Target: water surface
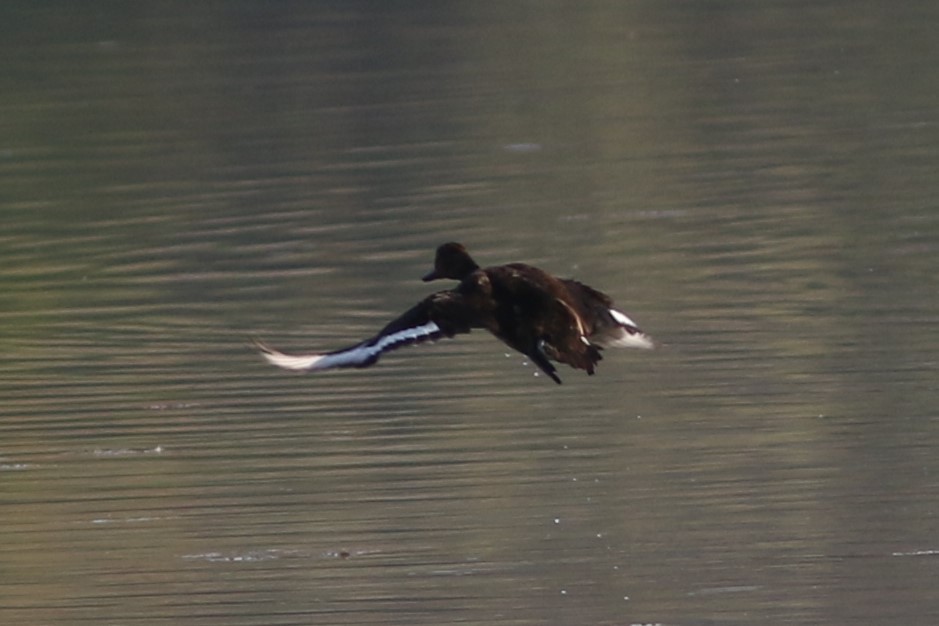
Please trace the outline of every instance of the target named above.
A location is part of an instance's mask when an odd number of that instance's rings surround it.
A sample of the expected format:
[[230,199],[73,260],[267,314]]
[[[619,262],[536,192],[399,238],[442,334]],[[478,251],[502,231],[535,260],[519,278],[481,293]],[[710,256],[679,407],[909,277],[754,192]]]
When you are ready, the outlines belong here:
[[[0,158],[4,192],[0,238],[0,485],[5,524],[0,532],[0,619],[15,624],[925,624],[938,620],[937,573],[939,270],[936,9],[892,10],[888,18],[840,1],[806,5],[589,3],[569,9],[530,4],[393,9],[382,3],[236,3],[204,8],[167,4],[122,11],[12,2],[4,10]],[[429,292],[421,281],[439,242],[461,239],[484,265],[523,260],[604,289],[663,345],[655,353],[609,352],[593,378],[565,367],[559,387],[485,333],[395,352],[370,369],[297,376],[265,366],[250,345],[254,337],[291,350],[337,348],[362,339]]]

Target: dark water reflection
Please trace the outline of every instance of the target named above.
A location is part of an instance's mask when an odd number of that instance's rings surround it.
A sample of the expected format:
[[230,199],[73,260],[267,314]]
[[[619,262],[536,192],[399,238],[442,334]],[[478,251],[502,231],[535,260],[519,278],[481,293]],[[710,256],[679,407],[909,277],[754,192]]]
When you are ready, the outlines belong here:
[[[836,1],[804,7],[590,5],[568,11],[531,5],[394,10],[381,3],[295,5],[240,2],[212,8],[163,5],[116,14],[12,2],[5,10],[0,166],[5,185],[0,243],[0,399],[0,471],[3,509],[0,619],[10,624],[581,624],[930,623],[937,620],[937,304],[938,215],[935,9],[893,10],[888,21]],[[371,370],[292,376],[263,365],[249,343],[257,335],[284,349],[333,348],[364,337],[427,292],[419,280],[440,241],[463,239],[483,263],[526,260],[607,290],[664,345],[655,354],[611,353],[593,378],[567,369],[558,388],[484,334],[396,353]]]

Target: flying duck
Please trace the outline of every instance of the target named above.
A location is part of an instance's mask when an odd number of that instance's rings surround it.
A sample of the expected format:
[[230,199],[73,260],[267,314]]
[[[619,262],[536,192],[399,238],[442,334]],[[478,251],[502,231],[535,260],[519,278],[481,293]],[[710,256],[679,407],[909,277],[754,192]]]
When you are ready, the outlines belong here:
[[433,293],[387,325],[371,338],[347,348],[325,353],[287,355],[258,342],[261,353],[268,362],[284,369],[306,371],[353,367],[362,368],[375,364],[383,353],[408,345],[428,342],[469,332],[475,328],[486,329],[510,347],[525,355],[556,383],[562,383],[551,361],[563,363],[592,375],[601,357],[601,349],[610,347],[654,348],[654,342],[624,313],[614,308],[610,297],[580,282],[558,278],[538,268],[520,262],[480,269],[461,243],[449,242],[437,248],[433,270],[423,277],[423,282],[449,278],[460,282],[455,288]]

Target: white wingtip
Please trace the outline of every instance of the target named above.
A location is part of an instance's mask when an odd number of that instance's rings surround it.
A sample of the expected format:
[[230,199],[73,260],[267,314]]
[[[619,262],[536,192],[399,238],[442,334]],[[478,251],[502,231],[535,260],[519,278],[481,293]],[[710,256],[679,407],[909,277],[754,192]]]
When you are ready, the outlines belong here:
[[648,335],[641,332],[630,333],[624,330],[621,336],[606,344],[610,347],[619,347],[645,349],[655,349],[655,341]]
[[636,323],[626,315],[620,311],[610,308],[609,312],[611,316],[620,326],[620,331],[618,335],[613,338],[609,339],[607,345],[613,347],[620,347],[646,349],[651,349],[655,348],[655,343],[651,337],[641,331]]
[[638,326],[633,320],[623,313],[615,309],[610,308],[609,312],[611,316],[618,324],[635,328],[638,328]]
[[290,355],[282,353],[263,344],[257,343],[263,357],[271,364],[284,369],[295,371],[306,371],[317,369],[317,363],[321,361],[326,355],[319,354],[301,355]]

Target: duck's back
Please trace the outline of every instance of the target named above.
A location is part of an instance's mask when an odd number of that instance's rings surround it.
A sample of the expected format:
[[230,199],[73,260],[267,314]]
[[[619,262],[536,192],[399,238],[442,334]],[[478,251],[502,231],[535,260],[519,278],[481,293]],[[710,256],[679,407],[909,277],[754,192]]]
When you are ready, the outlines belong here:
[[494,307],[492,318],[494,325],[490,330],[510,346],[534,358],[541,354],[592,373],[600,357],[598,350],[584,339],[591,331],[583,316],[587,309],[579,304],[567,283],[536,267],[519,263],[513,263],[484,269],[490,285]]

